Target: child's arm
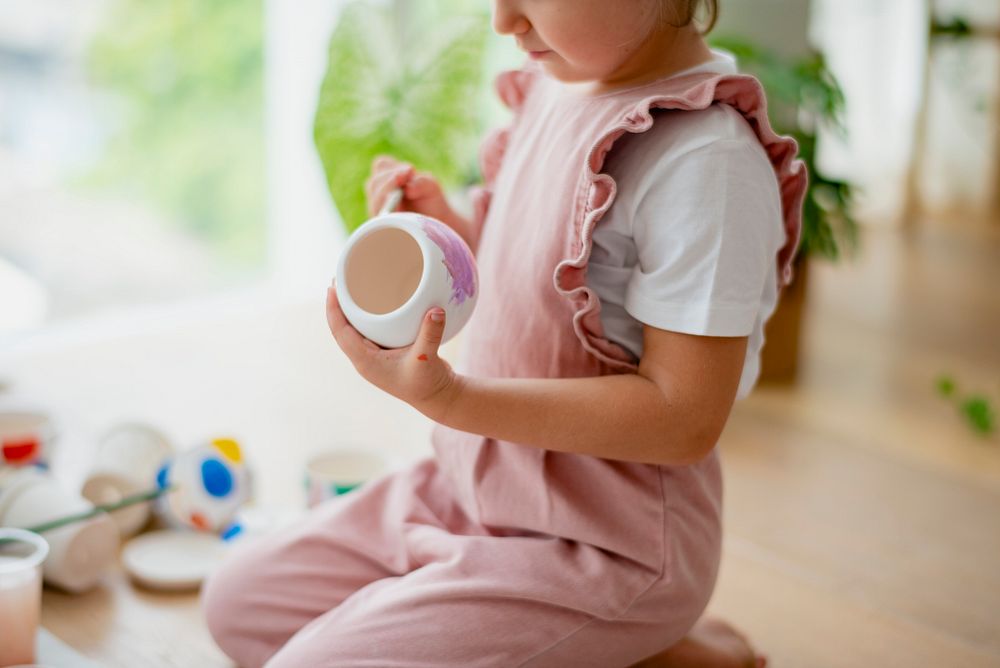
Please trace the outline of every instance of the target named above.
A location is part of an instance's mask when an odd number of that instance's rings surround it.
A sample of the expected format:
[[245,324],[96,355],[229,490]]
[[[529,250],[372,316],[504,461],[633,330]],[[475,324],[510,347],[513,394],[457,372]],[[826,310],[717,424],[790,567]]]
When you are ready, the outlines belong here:
[[718,440],[733,405],[743,367],[747,337],[714,337],[689,335],[645,326],[643,351],[638,373],[578,378],[536,379],[466,377],[456,374],[453,386],[422,412],[441,423],[454,428],[499,439],[552,450],[585,454],[611,459],[671,465],[691,464],[706,456]]
[[644,326],[644,351],[637,374],[549,379],[476,378],[457,375],[437,353],[445,325],[426,316],[415,344],[401,349],[382,349],[362,336],[346,321],[332,288],[328,291],[327,316],[334,338],[362,376],[380,388],[410,404],[435,421],[460,430],[540,448],[636,462],[677,465],[697,462],[713,448],[726,422],[735,398],[743,366],[748,337],[718,337],[690,335]]

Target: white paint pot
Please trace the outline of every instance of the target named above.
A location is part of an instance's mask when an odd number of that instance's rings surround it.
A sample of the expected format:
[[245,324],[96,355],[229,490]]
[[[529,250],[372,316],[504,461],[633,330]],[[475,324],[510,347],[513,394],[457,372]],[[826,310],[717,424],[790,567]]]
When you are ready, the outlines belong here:
[[446,325],[442,342],[446,342],[459,332],[472,315],[479,294],[478,273],[473,253],[463,239],[452,229],[438,220],[415,213],[393,212],[380,215],[364,223],[351,234],[339,258],[336,273],[336,287],[339,303],[347,319],[362,335],[386,349],[410,346],[415,340],[426,312],[433,307],[441,307],[446,312]]

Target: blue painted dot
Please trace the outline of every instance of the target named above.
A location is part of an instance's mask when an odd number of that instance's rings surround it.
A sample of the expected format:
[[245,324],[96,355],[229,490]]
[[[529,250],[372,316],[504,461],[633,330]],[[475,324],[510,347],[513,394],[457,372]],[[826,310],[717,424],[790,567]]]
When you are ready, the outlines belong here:
[[228,541],[240,534],[243,530],[242,524],[235,522],[224,530],[221,536],[224,541]]
[[217,459],[211,458],[207,458],[202,462],[201,469],[203,484],[207,492],[211,495],[218,498],[225,497],[232,491],[233,485],[232,475],[227,467]]
[[168,468],[166,464],[164,464],[157,473],[156,478],[156,483],[158,488],[162,490],[168,486]]

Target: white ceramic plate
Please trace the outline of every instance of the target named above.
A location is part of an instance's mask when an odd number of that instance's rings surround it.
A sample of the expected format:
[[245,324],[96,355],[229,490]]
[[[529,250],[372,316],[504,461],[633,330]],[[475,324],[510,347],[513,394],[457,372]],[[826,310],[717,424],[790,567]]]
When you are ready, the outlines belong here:
[[215,534],[180,530],[162,530],[139,535],[125,545],[122,554],[122,561],[125,569],[134,580],[143,585],[154,589],[176,591],[197,589],[208,574],[217,567],[229,549],[229,545]]

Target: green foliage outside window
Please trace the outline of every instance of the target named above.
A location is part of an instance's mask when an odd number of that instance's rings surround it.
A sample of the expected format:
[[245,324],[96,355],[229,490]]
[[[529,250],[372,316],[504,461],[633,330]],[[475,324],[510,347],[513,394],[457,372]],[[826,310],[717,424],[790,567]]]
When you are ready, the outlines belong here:
[[111,139],[103,158],[86,180],[92,185],[117,188],[154,202],[191,232],[211,243],[222,259],[236,265],[259,264],[264,257],[263,70],[263,0],[115,0],[109,5],[106,21],[93,39],[88,61],[90,75],[98,87],[113,94],[123,113],[118,131]]

